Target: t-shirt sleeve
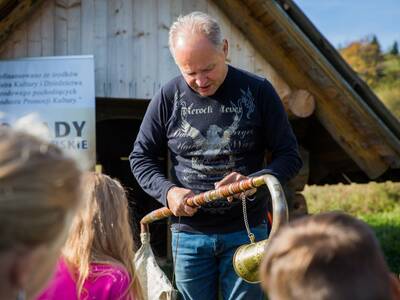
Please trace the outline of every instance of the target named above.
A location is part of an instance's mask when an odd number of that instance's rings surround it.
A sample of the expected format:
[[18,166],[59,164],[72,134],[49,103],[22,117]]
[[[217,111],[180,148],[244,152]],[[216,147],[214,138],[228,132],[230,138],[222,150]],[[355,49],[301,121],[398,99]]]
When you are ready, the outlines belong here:
[[167,116],[168,112],[162,90],[150,101],[149,107],[146,112],[143,120],[132,151],[129,157],[131,169],[137,181],[144,191],[164,205],[167,205],[166,196],[168,191],[174,184],[168,180],[165,175],[165,171],[162,167],[163,163],[159,159],[164,156],[167,147],[166,126]]

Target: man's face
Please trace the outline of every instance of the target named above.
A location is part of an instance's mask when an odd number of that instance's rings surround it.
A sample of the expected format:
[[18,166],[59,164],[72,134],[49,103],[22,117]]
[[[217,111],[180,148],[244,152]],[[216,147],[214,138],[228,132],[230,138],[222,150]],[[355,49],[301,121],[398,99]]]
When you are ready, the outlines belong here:
[[204,36],[200,34],[183,34],[178,37],[175,43],[175,47],[174,51],[175,55],[175,60],[187,84],[196,92],[202,96],[209,96],[213,95],[225,79],[228,69],[225,61],[227,54],[228,46],[225,40],[222,47],[217,48]]

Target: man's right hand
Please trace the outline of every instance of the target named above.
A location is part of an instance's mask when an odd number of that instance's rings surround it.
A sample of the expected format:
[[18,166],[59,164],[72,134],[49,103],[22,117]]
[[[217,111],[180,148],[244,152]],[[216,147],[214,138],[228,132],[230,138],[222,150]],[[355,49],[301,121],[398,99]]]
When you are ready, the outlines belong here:
[[177,187],[173,187],[168,191],[167,196],[167,200],[169,209],[170,209],[175,216],[191,216],[193,215],[197,212],[197,208],[189,207],[191,206],[186,205],[186,199],[190,197],[194,196],[194,194],[191,190],[183,188]]

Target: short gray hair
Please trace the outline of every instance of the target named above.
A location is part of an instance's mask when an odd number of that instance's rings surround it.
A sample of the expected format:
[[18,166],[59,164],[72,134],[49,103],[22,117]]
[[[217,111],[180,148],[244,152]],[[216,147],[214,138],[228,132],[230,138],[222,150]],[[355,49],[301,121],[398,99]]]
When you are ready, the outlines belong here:
[[174,56],[174,52],[175,42],[178,36],[184,32],[191,33],[200,33],[204,34],[213,45],[217,48],[222,45],[223,41],[220,27],[217,21],[209,15],[202,12],[197,11],[188,14],[184,16],[179,16],[175,22],[171,26],[169,32],[169,46],[172,56]]

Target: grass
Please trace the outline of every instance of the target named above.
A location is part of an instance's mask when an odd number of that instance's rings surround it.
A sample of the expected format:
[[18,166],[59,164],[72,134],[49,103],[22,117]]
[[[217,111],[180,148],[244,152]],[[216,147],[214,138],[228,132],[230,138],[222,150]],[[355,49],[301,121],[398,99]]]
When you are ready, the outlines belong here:
[[381,245],[383,251],[387,262],[392,272],[400,274],[400,183],[387,182],[385,183],[353,184],[349,185],[315,186],[307,186],[303,192],[307,202],[309,213],[316,213],[337,210],[343,211],[363,220],[371,226],[375,232]]

